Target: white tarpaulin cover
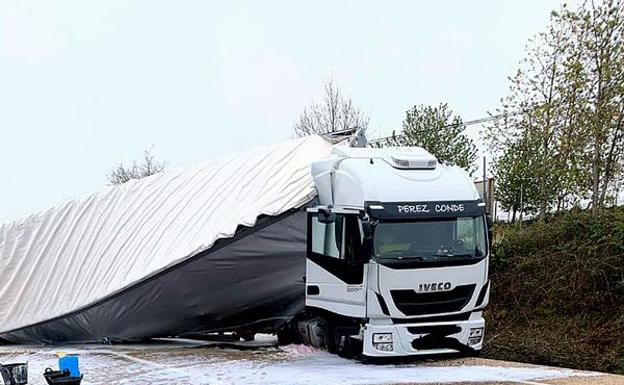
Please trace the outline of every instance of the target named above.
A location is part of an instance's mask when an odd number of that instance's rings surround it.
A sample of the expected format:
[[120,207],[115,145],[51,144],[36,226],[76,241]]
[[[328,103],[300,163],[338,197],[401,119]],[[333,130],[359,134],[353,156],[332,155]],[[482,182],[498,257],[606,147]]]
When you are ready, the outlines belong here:
[[310,170],[311,163],[330,154],[332,145],[321,137],[314,136],[264,147],[208,161],[193,167],[172,170],[139,180],[131,181],[51,208],[0,227],[0,333],[9,331],[65,315],[127,288],[191,256],[210,248],[217,239],[231,237],[239,225],[253,226],[259,215],[278,215],[309,202],[316,194]]

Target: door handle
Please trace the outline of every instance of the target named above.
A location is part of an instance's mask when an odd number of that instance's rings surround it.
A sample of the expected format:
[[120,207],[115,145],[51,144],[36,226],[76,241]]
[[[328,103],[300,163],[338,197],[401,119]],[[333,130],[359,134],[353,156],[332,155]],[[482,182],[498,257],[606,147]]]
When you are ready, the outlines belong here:
[[307,295],[318,295],[320,294],[320,290],[319,286],[313,285],[308,285],[307,288]]

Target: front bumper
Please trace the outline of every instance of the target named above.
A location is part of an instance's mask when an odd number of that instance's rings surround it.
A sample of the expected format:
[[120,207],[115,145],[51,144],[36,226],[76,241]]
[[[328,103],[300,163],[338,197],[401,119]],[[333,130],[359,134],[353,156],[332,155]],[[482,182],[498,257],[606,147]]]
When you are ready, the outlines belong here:
[[[365,327],[363,333],[363,355],[370,357],[388,357],[441,354],[475,351],[481,350],[483,343],[483,336],[477,344],[468,345],[471,329],[484,328],[485,322],[481,312],[474,312],[467,321],[454,321],[429,323],[389,324],[387,320],[371,320]],[[392,351],[381,351],[373,345],[373,334],[389,334],[392,333]],[[451,330],[453,334],[446,334]]]

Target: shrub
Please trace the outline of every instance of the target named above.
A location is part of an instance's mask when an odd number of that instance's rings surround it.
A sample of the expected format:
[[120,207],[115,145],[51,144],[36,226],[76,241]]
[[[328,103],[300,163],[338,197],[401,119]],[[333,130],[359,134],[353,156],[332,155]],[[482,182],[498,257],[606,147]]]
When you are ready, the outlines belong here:
[[606,371],[623,372],[624,352],[624,208],[613,208],[593,217],[589,212],[576,211],[567,212],[542,222],[500,225],[496,229],[491,265],[492,293],[487,316],[490,330],[485,353],[491,357]]

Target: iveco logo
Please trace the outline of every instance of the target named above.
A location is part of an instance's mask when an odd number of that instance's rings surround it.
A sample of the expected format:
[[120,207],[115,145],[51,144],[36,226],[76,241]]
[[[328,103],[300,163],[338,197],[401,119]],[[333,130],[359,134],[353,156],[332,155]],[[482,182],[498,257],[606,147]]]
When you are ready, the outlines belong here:
[[445,291],[450,291],[452,286],[450,282],[439,282],[437,283],[427,283],[419,284],[418,291],[421,292]]

